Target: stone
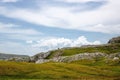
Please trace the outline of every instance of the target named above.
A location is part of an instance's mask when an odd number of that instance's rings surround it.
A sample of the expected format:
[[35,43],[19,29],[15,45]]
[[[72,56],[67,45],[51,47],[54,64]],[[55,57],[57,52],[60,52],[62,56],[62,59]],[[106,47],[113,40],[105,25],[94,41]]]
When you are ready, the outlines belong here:
[[115,57],[114,56],[113,61],[119,60],[119,57]]
[[51,61],[56,62],[70,62],[78,60],[88,59],[89,60],[97,58],[104,57],[107,55],[103,53],[98,53],[100,52],[96,53],[82,53],[70,56],[63,56],[55,57],[51,59],[40,59],[35,62],[38,63],[42,63]]
[[108,42],[109,44],[120,43],[120,35],[119,37],[115,37],[109,40]]
[[41,59],[45,59],[50,53],[51,52],[45,52],[47,53],[42,52],[42,53],[37,54],[33,56],[29,59],[31,59],[31,62],[35,62]]

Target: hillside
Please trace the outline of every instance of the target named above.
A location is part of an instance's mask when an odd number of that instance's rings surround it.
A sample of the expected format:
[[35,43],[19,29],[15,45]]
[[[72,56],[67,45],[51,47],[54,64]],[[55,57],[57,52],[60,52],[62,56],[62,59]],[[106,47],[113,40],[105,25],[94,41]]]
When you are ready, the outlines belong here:
[[8,54],[0,53],[0,60],[4,60],[14,58],[16,57],[21,58],[29,57],[30,56],[24,55],[20,55],[12,54]]
[[45,53],[36,54],[36,55],[32,57],[33,60],[31,61],[38,63],[42,63],[51,61],[56,62],[68,62],[84,59],[88,59],[101,58],[99,57],[103,58],[107,58],[105,59],[107,60],[111,58],[111,60],[115,58],[118,58],[119,60],[120,56],[120,37],[115,37],[117,38],[113,38],[109,40],[107,44],[97,45],[86,45],[79,47],[72,47],[59,49],[55,50],[49,51]]
[[120,44],[107,44],[103,45],[99,45],[95,46],[96,45],[91,46],[93,45],[86,47],[88,46],[82,47],[77,47],[69,48],[65,48],[57,50],[51,51],[49,56],[46,57],[46,59],[47,59],[59,56],[69,56],[82,53],[92,53],[99,52],[109,54],[120,52]]
[[[119,41],[120,39],[117,38],[117,41],[114,42],[115,38],[114,38],[110,40],[109,40],[107,44],[101,45],[88,45],[80,47],[67,48],[57,49],[59,50],[54,50],[37,54],[33,56],[28,59],[30,61],[19,61],[21,62],[16,61],[16,59],[8,61],[0,61],[0,80],[41,80],[82,80],[120,80],[120,45]],[[35,63],[39,63],[40,64],[35,64]]]

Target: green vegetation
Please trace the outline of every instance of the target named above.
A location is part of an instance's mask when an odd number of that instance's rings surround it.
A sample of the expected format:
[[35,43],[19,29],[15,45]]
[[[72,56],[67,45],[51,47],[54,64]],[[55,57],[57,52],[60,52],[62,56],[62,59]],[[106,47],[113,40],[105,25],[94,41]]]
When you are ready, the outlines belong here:
[[69,56],[82,53],[89,53],[100,52],[108,54],[120,52],[120,44],[116,43],[118,44],[111,44],[103,45],[92,47],[79,47],[64,49],[62,49],[51,51],[51,53],[47,58],[47,59],[55,57],[55,55],[61,52],[62,53],[61,56]]
[[[98,57],[91,59],[87,60],[87,59],[75,61],[73,61],[69,63],[55,62],[51,62],[40,64],[29,63],[21,62],[14,62],[4,61],[0,61],[0,80],[54,80],[52,79],[59,80],[120,80],[120,59],[118,55],[110,55],[114,58],[107,58],[103,56],[104,57]],[[66,48],[55,50],[50,52],[50,55],[45,59],[49,59],[54,57],[65,56],[69,56],[82,53],[90,53],[101,52],[106,54],[110,54],[119,53],[120,51],[120,43],[113,43],[115,44],[110,44],[94,46],[82,47]]]
[[80,79],[97,80],[95,79],[100,80],[112,80],[114,79],[119,80],[120,78],[120,66],[119,64],[115,65],[111,65],[107,64],[101,59],[99,61],[95,61],[91,60],[92,61],[88,60],[90,61],[87,60],[75,61],[71,63],[56,63],[52,62],[40,64],[28,63],[12,62],[0,61],[0,80],[8,80],[12,79],[11,80],[15,79],[19,80],[18,79],[26,80],[33,79],[33,80],[38,79],[43,79],[41,80],[48,79],[55,79],[59,80],[64,79],[70,80],[75,79]]
[[63,54],[63,50],[57,49],[59,50],[56,50],[50,51],[50,55],[49,55],[45,58],[48,59],[55,57],[60,56]]

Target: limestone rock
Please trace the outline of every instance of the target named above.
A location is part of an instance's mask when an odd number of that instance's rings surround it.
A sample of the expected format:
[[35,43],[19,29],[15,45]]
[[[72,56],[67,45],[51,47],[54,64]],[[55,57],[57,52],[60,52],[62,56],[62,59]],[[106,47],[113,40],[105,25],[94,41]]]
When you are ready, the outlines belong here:
[[30,61],[30,57],[23,57],[25,58],[19,57],[11,57],[13,58],[6,59],[6,61],[10,61],[21,62],[29,62]]
[[39,60],[44,59],[51,53],[49,52],[45,52],[47,53],[42,52],[42,53],[37,54],[33,56],[29,59],[31,59],[31,62],[35,62]]
[[49,62],[51,60],[47,59],[40,59],[35,62],[36,63],[42,63]]
[[110,54],[107,56],[105,57],[110,60],[111,59],[112,60],[113,59],[120,58],[120,53],[113,53],[115,54]]
[[101,53],[97,52],[99,53],[84,53],[80,54],[82,53],[70,56],[63,56],[55,57],[51,59],[40,59],[35,62],[37,63],[42,63],[51,61],[56,62],[70,62],[78,60],[88,59],[89,60],[102,57],[104,57],[108,54]]
[[109,40],[108,43],[112,44],[116,43],[120,43],[120,36],[118,37],[116,37]]

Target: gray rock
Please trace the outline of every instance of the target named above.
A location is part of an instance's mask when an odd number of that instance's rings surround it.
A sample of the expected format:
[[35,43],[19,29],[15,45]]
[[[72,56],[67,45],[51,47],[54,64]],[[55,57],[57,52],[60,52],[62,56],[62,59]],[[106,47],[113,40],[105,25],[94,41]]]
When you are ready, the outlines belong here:
[[50,53],[51,52],[45,52],[47,53],[42,52],[42,53],[37,54],[33,56],[29,59],[31,59],[31,62],[35,62],[39,60],[45,59]]
[[99,53],[82,53],[70,56],[63,56],[55,57],[51,59],[40,59],[35,62],[38,63],[42,63],[51,61],[56,62],[70,62],[78,60],[89,59],[90,60],[96,58],[104,57],[108,54],[101,53],[97,52]]
[[17,57],[18,59],[18,57],[21,58],[25,58],[30,56],[24,55],[20,55],[12,54],[8,54],[0,53],[0,60],[6,60]]
[[47,59],[40,59],[35,62],[36,63],[42,63],[49,62],[51,60]]
[[10,61],[21,62],[29,62],[30,61],[30,57],[23,57],[25,58],[19,57],[11,57],[13,58],[6,59],[6,61]]
[[116,37],[109,40],[108,43],[112,44],[116,43],[120,43],[120,36],[118,37]]
[[115,57],[114,56],[113,61],[119,60],[119,57]]
[[111,58],[111,60],[115,58],[116,57],[120,58],[120,53],[113,53],[115,54],[110,54],[105,57],[110,60]]

